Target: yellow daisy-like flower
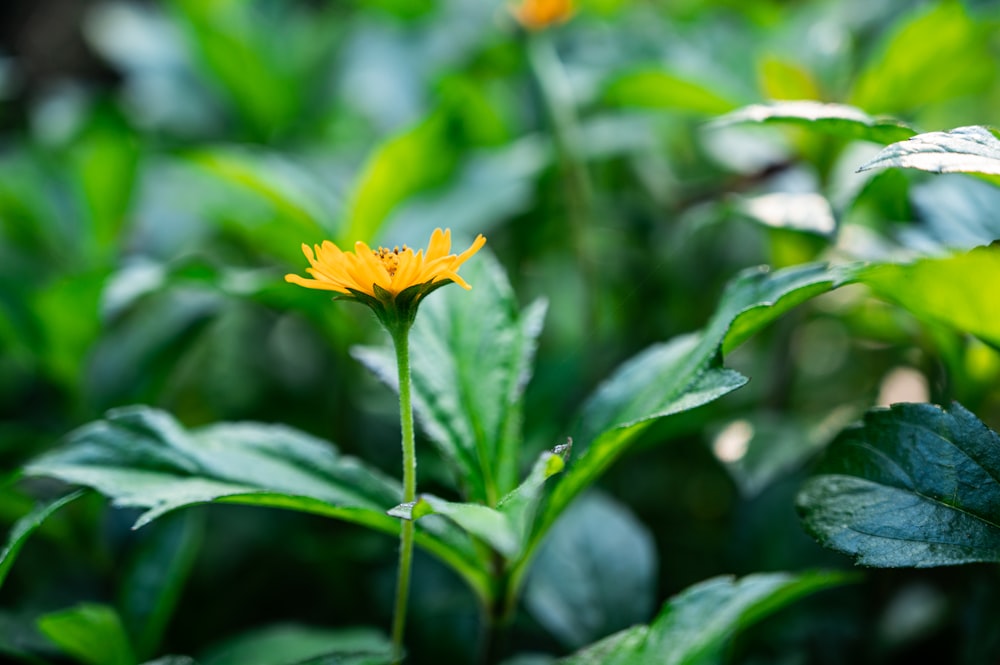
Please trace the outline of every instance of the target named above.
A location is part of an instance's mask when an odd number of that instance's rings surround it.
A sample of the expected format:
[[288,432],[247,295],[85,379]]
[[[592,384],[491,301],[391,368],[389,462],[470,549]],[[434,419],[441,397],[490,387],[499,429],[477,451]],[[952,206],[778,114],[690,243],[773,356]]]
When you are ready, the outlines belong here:
[[565,22],[574,14],[574,0],[523,0],[519,5],[511,9],[512,13],[517,21],[528,30],[540,30],[555,24]]
[[313,279],[294,274],[285,275],[286,281],[308,288],[333,291],[348,299],[355,299],[371,306],[386,326],[402,321],[412,323],[417,305],[422,298],[437,288],[453,282],[466,289],[472,288],[457,272],[460,266],[481,249],[487,240],[480,234],[468,249],[457,255],[451,253],[451,231],[438,228],[432,234],[426,253],[422,249],[415,252],[409,247],[388,249],[383,247],[373,250],[363,242],[356,242],[354,252],[343,251],[329,240],[313,247],[303,244],[302,249],[311,266],[306,269]]

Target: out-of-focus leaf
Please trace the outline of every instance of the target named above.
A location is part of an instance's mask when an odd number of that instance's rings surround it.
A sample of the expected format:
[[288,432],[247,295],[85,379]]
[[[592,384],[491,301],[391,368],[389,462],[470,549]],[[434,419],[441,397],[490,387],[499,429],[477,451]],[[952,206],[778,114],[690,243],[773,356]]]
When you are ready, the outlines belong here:
[[723,126],[744,123],[790,124],[847,138],[865,140],[886,144],[904,140],[916,134],[915,130],[898,120],[873,117],[853,106],[804,100],[800,101],[784,101],[765,104],[755,104],[739,109],[713,121],[712,126]]
[[[69,434],[62,447],[35,460],[24,469],[28,475],[53,477],[71,483],[89,486],[110,497],[116,506],[146,509],[134,525],[136,529],[164,514],[182,507],[214,502],[277,507],[341,519],[393,534],[398,531],[398,521],[384,512],[400,502],[399,484],[354,458],[340,455],[333,445],[287,427],[257,423],[222,423],[188,431],[164,411],[138,406],[111,410],[105,420],[95,421]],[[438,529],[423,529],[416,542],[450,563],[478,593],[484,593],[483,575],[463,534],[443,523]]]
[[766,98],[773,100],[811,100],[820,98],[822,93],[812,73],[800,63],[787,60],[774,56],[766,56],[757,64],[758,78],[762,92]]
[[1000,188],[978,179],[956,174],[937,177],[914,185],[910,192],[915,217],[921,222],[918,228],[908,225],[900,229],[899,235],[908,246],[926,251],[930,254],[939,254],[942,249],[967,251],[979,246],[986,245],[1000,238],[1000,219],[994,213],[1000,206]]
[[923,11],[914,13],[898,23],[886,39],[877,57],[871,60],[857,79],[851,101],[858,106],[872,112],[901,114],[916,111],[931,105],[958,98],[980,95],[996,75],[995,59],[991,55],[991,31],[987,24],[970,17],[963,3],[941,1]]
[[667,602],[652,625],[629,628],[558,662],[564,665],[637,665],[641,663],[657,663],[665,665],[705,665],[721,662],[725,648],[734,635],[806,595],[850,582],[846,574],[829,572],[808,572],[803,574],[769,573],[750,575],[737,580],[731,577],[717,577],[692,586]]
[[970,252],[943,258],[923,259],[910,264],[888,264],[874,265],[860,272],[859,281],[865,283],[880,297],[900,305],[918,318],[935,322],[975,335],[996,348],[1000,348],[1000,307],[994,291],[984,285],[1000,284],[1000,246],[980,247]]
[[588,494],[573,504],[558,521],[539,550],[526,585],[524,600],[531,614],[566,646],[577,648],[620,629],[647,620],[653,610],[657,560],[652,535],[625,507],[600,494]]
[[374,150],[358,179],[339,238],[343,246],[350,247],[358,240],[376,238],[390,212],[407,197],[440,184],[454,168],[455,158],[447,136],[448,116],[444,110],[438,110],[416,125],[389,139]]
[[700,114],[713,115],[731,111],[738,104],[697,81],[685,79],[664,70],[651,69],[627,73],[614,79],[607,84],[603,92],[604,101],[618,106],[669,110],[686,111]]
[[[501,266],[487,253],[480,253],[462,269],[464,278],[473,286],[470,292],[450,287],[424,301],[409,338],[414,407],[425,431],[452,467],[469,500],[496,506],[500,497],[514,487],[520,437],[522,393],[531,373],[531,364],[546,305],[539,301],[521,311]],[[394,389],[397,381],[394,350],[389,346],[380,348],[365,347],[352,349],[354,356]]]
[[316,104],[321,77],[339,32],[332,13],[301,5],[231,2],[223,0],[172,0],[170,6],[204,72],[229,101],[252,137],[265,140],[289,132]]
[[980,126],[959,127],[945,132],[933,132],[916,135],[907,140],[889,145],[873,159],[860,167],[859,171],[888,167],[911,168],[938,173],[973,173],[1000,176],[1000,142],[988,128]]
[[187,656],[169,655],[146,662],[141,665],[198,665],[198,663],[193,659]]
[[294,665],[311,663],[318,665],[322,663],[359,665],[363,663],[373,665],[387,663],[391,660],[392,647],[385,635],[376,629],[364,628],[324,629],[291,624],[272,626],[255,630],[225,641],[209,650],[197,659],[200,665]]
[[119,617],[113,608],[104,605],[87,603],[69,609],[47,614],[39,618],[38,626],[42,633],[58,646],[61,650],[88,665],[133,665],[137,662],[134,655],[127,635]]
[[742,199],[737,202],[737,209],[752,219],[770,227],[828,236],[835,231],[836,221],[829,202],[822,194],[807,192],[798,193],[784,192],[776,192]]
[[139,543],[133,560],[125,573],[121,588],[119,605],[139,655],[147,657],[155,652],[180,597],[196,556],[203,530],[202,515],[190,512],[169,516],[145,532],[146,539]]
[[40,527],[45,520],[61,508],[82,495],[84,491],[77,491],[64,496],[49,503],[40,505],[16,522],[8,535],[7,541],[0,553],[0,586],[1,586],[22,547],[30,536]]
[[108,107],[98,107],[68,151],[67,165],[73,176],[73,184],[86,220],[89,224],[89,232],[84,237],[89,255],[99,260],[108,260],[120,242],[137,175],[140,150],[138,138],[125,122],[120,113]]
[[1000,560],[1000,437],[956,402],[949,411],[930,404],[896,404],[888,409],[869,410],[862,425],[846,429],[830,448],[816,476],[806,481],[796,503],[805,526],[823,545],[854,557],[858,564],[881,567],[925,567]]

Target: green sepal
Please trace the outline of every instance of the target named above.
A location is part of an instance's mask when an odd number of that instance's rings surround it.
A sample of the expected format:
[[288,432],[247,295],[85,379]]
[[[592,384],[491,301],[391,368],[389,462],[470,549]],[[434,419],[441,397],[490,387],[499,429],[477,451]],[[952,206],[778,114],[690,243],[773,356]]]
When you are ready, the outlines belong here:
[[432,281],[414,285],[407,288],[394,297],[392,293],[375,284],[372,285],[375,296],[353,289],[348,288],[352,296],[342,296],[337,299],[355,300],[370,307],[383,326],[393,335],[399,332],[409,330],[413,323],[420,303],[425,296],[445,285],[454,283],[450,278],[438,281]]

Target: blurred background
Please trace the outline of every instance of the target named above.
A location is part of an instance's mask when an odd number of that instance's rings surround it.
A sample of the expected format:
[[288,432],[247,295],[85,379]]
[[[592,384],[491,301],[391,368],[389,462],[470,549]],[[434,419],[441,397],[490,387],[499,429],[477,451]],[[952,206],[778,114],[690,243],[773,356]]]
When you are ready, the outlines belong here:
[[[904,173],[854,174],[881,146],[787,126],[712,124],[712,119],[748,104],[793,98],[846,103],[929,130],[1000,122],[1000,6],[990,1],[836,0],[582,0],[566,22],[528,32],[499,0],[174,0],[155,1],[8,0],[0,8],[0,519],[5,528],[58,487],[15,481],[17,467],[111,407],[142,402],[169,410],[188,426],[243,419],[288,423],[398,474],[396,399],[347,355],[351,345],[382,341],[368,310],[285,284],[283,274],[304,271],[301,242],[424,244],[433,227],[451,227],[459,245],[484,232],[524,304],[543,296],[551,303],[526,404],[524,464],[562,439],[580,401],[618,364],[648,345],[704,326],[728,280],[750,265],[937,255],[996,239],[998,189],[972,177]],[[734,396],[650,428],[638,448],[603,479],[601,501],[630,516],[651,554],[649,591],[635,620],[644,622],[672,593],[715,574],[849,565],[815,545],[797,526],[792,497],[817,453],[837,431],[875,403],[959,400],[993,428],[1000,427],[1000,355],[969,337],[923,324],[860,290],[845,288],[800,307],[726,359],[753,381]],[[317,518],[236,507],[205,507],[131,533],[131,518],[92,496],[71,506],[29,543],[0,595],[0,641],[18,662],[64,662],[32,627],[35,616],[86,600],[124,604],[140,573],[180,564],[175,603],[162,617],[150,654],[201,654],[225,638],[273,623],[388,626],[396,559],[392,538]],[[973,567],[929,572],[890,571],[780,614],[734,646],[735,663],[861,663],[998,662],[997,597],[980,584],[996,570]],[[411,646],[416,663],[474,662],[481,638],[473,596],[435,561],[418,559]],[[565,653],[618,627],[615,616],[571,636],[529,606],[516,618],[507,652]],[[449,495],[447,472],[424,447],[420,467],[422,489]]]

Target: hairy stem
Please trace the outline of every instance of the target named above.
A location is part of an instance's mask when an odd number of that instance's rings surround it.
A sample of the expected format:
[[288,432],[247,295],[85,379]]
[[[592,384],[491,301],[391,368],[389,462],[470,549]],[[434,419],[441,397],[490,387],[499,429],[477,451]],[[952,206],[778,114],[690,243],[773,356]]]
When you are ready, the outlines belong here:
[[[402,436],[403,486],[403,503],[414,503],[416,496],[416,462],[414,429],[412,407],[408,340],[409,326],[401,326],[396,330],[391,332],[396,353],[399,385],[400,413]],[[401,524],[398,573],[392,632],[394,663],[401,663],[403,659],[403,645],[413,552],[414,532],[415,526],[413,520],[403,520]]]

